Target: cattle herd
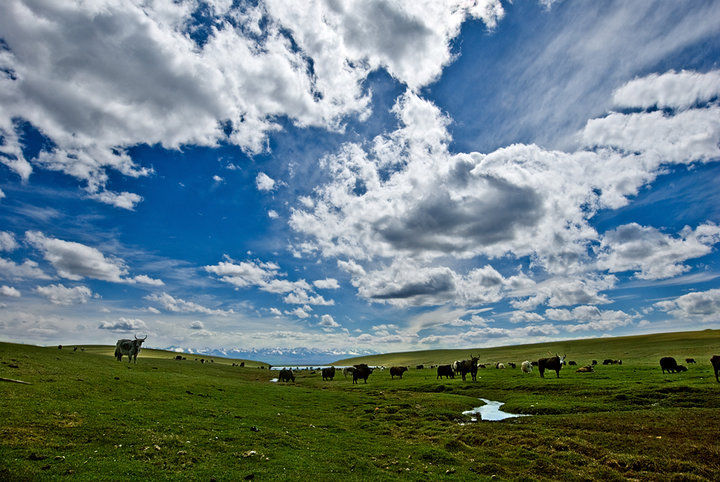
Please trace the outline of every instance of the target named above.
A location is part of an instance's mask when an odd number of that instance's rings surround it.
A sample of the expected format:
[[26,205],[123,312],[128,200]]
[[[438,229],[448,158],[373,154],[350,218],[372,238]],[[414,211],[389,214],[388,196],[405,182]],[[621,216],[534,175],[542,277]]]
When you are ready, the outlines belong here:
[[[478,368],[486,368],[489,364],[479,364],[479,357],[471,355],[468,359],[455,361],[451,364],[435,365],[431,367],[436,369],[436,379],[454,379],[457,374],[465,381],[468,372],[474,382],[477,378]],[[522,374],[530,374],[534,366],[538,368],[540,377],[544,378],[545,371],[555,371],[558,379],[564,365],[573,366],[578,364],[574,361],[565,362],[566,354],[561,356],[557,353],[553,356],[541,358],[536,361],[523,361],[520,365]],[[127,339],[121,339],[117,341],[114,356],[121,362],[123,356],[128,356],[128,362],[136,362],[142,344],[148,337],[140,338],[135,336],[133,340]],[[370,375],[377,368],[384,371],[385,367],[371,367],[366,364],[358,364],[341,369],[344,377],[351,376],[354,384],[362,379],[366,384]],[[660,366],[663,374],[668,373],[679,373],[687,371],[687,367],[677,363],[675,358],[667,356],[660,359]],[[292,369],[284,368],[279,371],[278,380],[284,382],[294,382],[295,378]],[[407,366],[394,366],[389,369],[391,379],[402,378],[404,373],[409,370]],[[720,384],[720,355],[714,355],[710,360],[716,380]],[[323,381],[330,381],[334,379],[337,370],[333,365],[321,369]],[[592,360],[591,364],[585,365],[577,369],[575,373],[588,373],[594,371],[594,367],[598,364],[597,360]],[[622,360],[610,359],[605,359],[602,365],[622,365]],[[493,364],[496,369],[505,369],[506,363],[497,362]],[[695,358],[686,358],[685,363],[690,364],[696,364]],[[514,370],[517,366],[515,362],[508,362],[507,366]],[[416,370],[424,369],[426,365],[417,365]],[[185,360],[183,356],[176,356],[176,359]],[[57,347],[62,350],[62,344]],[[245,366],[243,361],[239,366]]]

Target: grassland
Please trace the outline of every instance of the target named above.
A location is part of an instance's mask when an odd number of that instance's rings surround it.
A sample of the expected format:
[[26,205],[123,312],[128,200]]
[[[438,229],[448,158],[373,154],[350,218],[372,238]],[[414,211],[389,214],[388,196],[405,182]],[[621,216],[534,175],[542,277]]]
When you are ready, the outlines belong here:
[[[471,350],[485,363],[532,360],[558,350],[580,364],[607,358],[622,359],[623,365],[598,366],[594,373],[582,374],[568,368],[544,379],[515,370],[480,369],[478,381],[436,380],[433,369],[415,369],[415,365],[445,363],[471,354],[468,350],[401,353],[362,359],[370,364],[412,366],[402,379],[392,380],[388,371],[376,370],[365,384],[354,385],[339,373],[333,381],[322,381],[320,373],[297,371],[295,384],[271,383],[276,373],[247,361],[244,369],[231,364],[238,361],[213,358],[214,363],[200,363],[191,356],[177,362],[172,353],[143,349],[136,365],[114,360],[111,347],[86,347],[85,351],[0,343],[0,376],[29,383],[0,382],[0,480],[118,480],[142,478],[149,480],[647,480],[717,480],[720,469],[720,383],[716,383],[708,359],[720,351],[720,330]],[[507,402],[502,410],[534,415],[497,422],[468,423],[462,412],[480,404],[478,397]],[[658,358],[668,355],[681,360],[692,356],[699,362],[681,374],[662,374]]]

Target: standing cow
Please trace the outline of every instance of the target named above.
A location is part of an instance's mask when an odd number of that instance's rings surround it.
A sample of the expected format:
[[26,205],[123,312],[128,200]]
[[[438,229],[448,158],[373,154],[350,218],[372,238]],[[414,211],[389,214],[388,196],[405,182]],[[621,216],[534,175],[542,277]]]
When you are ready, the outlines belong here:
[[354,366],[353,377],[353,383],[356,384],[358,379],[363,379],[366,384],[367,380],[370,374],[372,373],[373,369],[366,364],[359,364]]
[[521,367],[522,372],[527,374],[532,372],[532,366],[531,362],[526,360],[527,361],[522,362]]
[[128,356],[128,363],[132,361],[136,364],[137,355],[139,354],[142,343],[147,339],[147,334],[145,338],[139,338],[135,335],[134,340],[126,339],[117,340],[115,352],[114,354],[118,361],[121,361],[123,355]]
[[336,370],[334,366],[332,367],[322,368],[322,378],[324,381],[327,380],[333,380],[335,375]]
[[470,373],[473,381],[476,381],[476,379],[478,368],[478,357],[472,356],[471,354],[471,358],[457,363],[457,370],[461,375],[464,382],[466,379],[466,374]]
[[720,371],[720,355],[714,355],[710,360],[713,367],[716,379],[716,381],[720,383],[719,375]]
[[295,382],[295,378],[292,370],[290,369],[281,369],[278,377],[279,381],[284,382],[288,382],[290,381]]
[[544,370],[552,370],[556,371],[557,378],[559,378],[559,373],[562,367],[565,363],[565,359],[566,355],[560,357],[557,353],[555,357],[543,358],[538,360],[538,367],[541,378],[544,378]]
[[439,365],[437,368],[437,374],[436,379],[440,379],[444,376],[447,378],[453,378],[454,380],[454,372],[452,366],[453,365]]
[[408,367],[402,366],[394,366],[390,368],[391,379],[394,379],[395,376],[398,376],[400,378],[402,378],[404,372],[408,370]]

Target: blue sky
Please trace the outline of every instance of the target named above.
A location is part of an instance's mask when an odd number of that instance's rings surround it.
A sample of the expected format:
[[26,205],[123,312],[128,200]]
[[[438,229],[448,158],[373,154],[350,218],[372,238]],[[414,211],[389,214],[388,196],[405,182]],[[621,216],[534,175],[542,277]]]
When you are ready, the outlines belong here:
[[720,3],[712,1],[434,1],[170,2],[9,0],[0,19],[0,339],[35,344],[112,344],[117,338],[148,335],[147,346],[253,357],[274,362],[324,362],[359,354],[442,348],[464,348],[720,327],[720,64]]

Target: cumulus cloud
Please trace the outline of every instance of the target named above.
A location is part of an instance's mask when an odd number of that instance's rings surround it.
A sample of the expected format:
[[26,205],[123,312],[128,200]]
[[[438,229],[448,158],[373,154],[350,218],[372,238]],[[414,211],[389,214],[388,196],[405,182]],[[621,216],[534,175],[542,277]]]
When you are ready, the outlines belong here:
[[[431,83],[451,60],[450,45],[466,18],[480,19],[492,28],[504,13],[499,0],[400,2],[360,1],[329,3],[319,0],[307,2],[281,2],[272,0],[254,5],[208,4],[105,0],[91,3],[32,3],[10,0],[4,7],[0,25],[4,41],[0,59],[3,71],[10,74],[0,77],[0,134],[0,160],[25,180],[35,168],[61,171],[80,180],[91,198],[130,210],[142,199],[134,193],[118,193],[107,190],[108,170],[132,177],[148,176],[152,169],[137,165],[127,150],[138,144],[161,145],[174,150],[184,145],[214,146],[226,141],[254,154],[267,149],[267,134],[281,128],[275,119],[285,116],[298,126],[316,126],[339,131],[347,115],[368,116],[370,97],[362,85],[369,74],[381,67],[414,89]],[[17,119],[26,121],[47,137],[49,146],[34,158],[26,160]],[[212,26],[199,38],[191,28],[199,8]]]
[[337,280],[333,278],[325,278],[327,279],[313,281],[313,284],[316,288],[321,289],[339,289],[340,286]]
[[84,286],[66,287],[62,284],[53,284],[45,286],[39,286],[35,289],[38,293],[46,297],[51,303],[61,305],[85,304],[93,296],[92,292],[88,287]]
[[654,228],[641,226],[636,223],[629,223],[605,233],[599,248],[598,259],[598,266],[611,272],[636,271],[635,277],[642,279],[661,279],[673,277],[688,271],[690,267],[684,264],[686,260],[703,256],[710,253],[714,245],[720,242],[720,227],[711,223],[700,225],[694,230],[687,226],[681,231],[679,238],[666,235]]
[[30,260],[25,260],[22,264],[18,264],[13,261],[2,258],[0,258],[0,277],[12,279],[37,279],[48,280],[53,278],[44,272],[39,266],[37,262]]
[[3,286],[0,286],[0,295],[8,297],[12,297],[17,298],[21,297],[21,295],[20,291],[13,287],[5,285],[1,285]]
[[328,329],[340,327],[340,324],[336,322],[332,316],[328,314],[324,314],[323,316],[322,314],[321,321],[317,325],[323,328]]
[[0,231],[0,251],[11,251],[15,250],[18,246],[13,234],[5,231]]
[[[630,224],[600,235],[589,222],[599,209],[619,209],[669,165],[708,161],[720,156],[720,116],[711,85],[718,72],[684,75],[672,81],[695,90],[694,102],[665,96],[682,109],[670,112],[609,113],[588,123],[581,133],[586,145],[575,152],[550,151],[535,145],[514,144],[488,153],[450,153],[448,119],[436,106],[409,90],[397,99],[393,111],[400,122],[398,130],[379,136],[367,145],[349,143],[319,162],[331,180],[315,189],[311,201],[304,196],[292,210],[290,225],[304,240],[295,247],[304,253],[338,259],[338,266],[352,275],[352,282],[360,296],[370,300],[401,305],[434,305],[450,302],[471,304],[495,302],[508,295],[515,309],[527,311],[544,304],[550,307],[609,303],[602,291],[612,288],[617,280],[613,273],[635,269],[640,277],[651,279],[676,275],[686,270],[683,262],[707,254],[717,242],[717,226],[709,223],[683,231],[677,240],[654,229]],[[492,259],[532,259],[531,269],[546,273],[539,283],[523,271],[510,276],[496,271]],[[618,90],[617,98],[628,104],[638,90],[657,91],[653,79],[637,79]],[[449,258],[468,259],[479,257],[491,260],[486,267],[462,271],[445,264]],[[639,247],[623,236],[633,230],[642,235],[645,251],[633,260],[632,253]]]
[[675,318],[685,320],[689,319],[707,322],[720,320],[718,313],[720,313],[720,289],[713,289],[708,291],[688,293],[674,299],[656,303],[654,306],[658,309],[668,313]]
[[164,308],[169,311],[179,313],[202,313],[210,315],[215,315],[226,316],[235,312],[232,309],[228,310],[212,309],[193,302],[188,301],[178,298],[176,298],[165,292],[161,294],[154,294],[146,296],[145,299],[150,301],[154,301],[158,303]]
[[66,241],[45,236],[42,232],[28,231],[25,239],[33,246],[42,252],[44,257],[57,271],[58,275],[64,278],[76,281],[84,278],[88,278],[118,283],[132,284],[137,283],[159,286],[163,284],[162,281],[153,279],[145,275],[141,275],[134,277],[128,277],[128,270],[123,260],[116,258],[108,258],[95,248],[80,243]]
[[276,182],[265,173],[262,172],[257,175],[256,180],[256,186],[259,191],[272,191],[276,187]]
[[190,324],[190,328],[193,330],[204,330],[204,324],[200,321],[194,321]]
[[131,319],[122,317],[113,322],[109,321],[105,321],[101,322],[98,328],[103,330],[116,331],[133,331],[146,330],[147,328],[146,324],[143,320],[139,319]]

